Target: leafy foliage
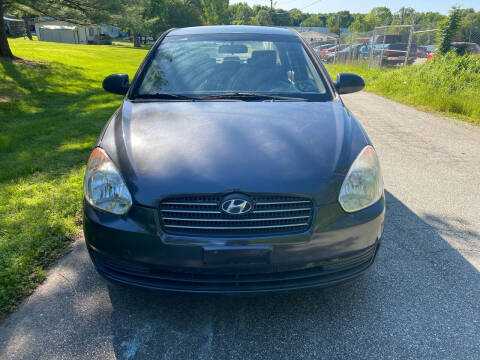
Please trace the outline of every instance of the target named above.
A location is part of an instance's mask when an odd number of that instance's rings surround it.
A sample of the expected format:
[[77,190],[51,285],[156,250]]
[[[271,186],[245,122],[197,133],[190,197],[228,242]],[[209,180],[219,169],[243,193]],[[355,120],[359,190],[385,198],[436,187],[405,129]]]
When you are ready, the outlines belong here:
[[367,21],[364,16],[360,14],[360,15],[355,16],[355,18],[349,29],[350,31],[357,32],[367,32],[371,30],[371,26],[370,22]]
[[27,10],[31,13],[54,17],[58,19],[69,21],[75,23],[102,23],[109,20],[112,14],[117,13],[121,10],[125,3],[131,0],[0,0],[4,2],[5,6],[5,10],[20,9]]
[[248,4],[244,3],[238,3],[234,4],[229,7],[229,11],[231,20],[231,23],[235,25],[239,25],[250,24],[250,20],[253,15],[253,11]]
[[439,53],[446,54],[450,50],[451,44],[455,39],[460,23],[460,12],[458,8],[453,8],[450,13],[449,17],[442,25],[440,34],[441,40],[439,48]]
[[[382,26],[389,25],[392,23],[393,17],[392,13],[388,7],[382,6],[384,7],[377,7],[372,9],[369,14],[367,14],[365,18],[366,22],[367,22],[373,25],[373,27],[378,26]],[[400,12],[398,16],[402,16]]]
[[201,25],[205,22],[202,17],[202,8],[199,1],[191,0],[129,0],[124,6],[121,12],[113,17],[112,21],[121,28],[129,31],[136,38],[138,35],[156,37],[161,33],[169,28]]
[[230,20],[229,17],[228,0],[201,0],[203,10],[203,14],[206,24],[210,25],[221,24],[229,24]]

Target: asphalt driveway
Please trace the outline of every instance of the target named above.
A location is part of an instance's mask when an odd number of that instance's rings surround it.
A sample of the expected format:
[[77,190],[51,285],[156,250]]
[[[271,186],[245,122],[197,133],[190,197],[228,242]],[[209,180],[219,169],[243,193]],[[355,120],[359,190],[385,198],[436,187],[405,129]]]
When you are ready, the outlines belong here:
[[346,103],[364,125],[377,149],[382,163],[387,194],[387,217],[382,247],[372,271],[359,281],[329,289],[269,296],[240,297],[168,295],[129,289],[109,284],[94,272],[81,239],[75,243],[73,251],[62,259],[50,272],[48,278],[20,308],[0,325],[0,359],[280,359],[391,358],[480,359],[480,129],[424,113],[368,93],[363,92],[343,97]]

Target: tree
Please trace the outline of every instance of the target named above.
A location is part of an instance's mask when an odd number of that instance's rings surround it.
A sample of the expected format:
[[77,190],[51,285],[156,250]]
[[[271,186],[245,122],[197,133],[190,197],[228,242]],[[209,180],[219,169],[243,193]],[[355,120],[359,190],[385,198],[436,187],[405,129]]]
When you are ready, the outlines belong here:
[[[333,14],[329,14],[326,21],[326,25],[329,29],[330,32],[339,32],[340,24],[340,18],[338,14],[332,13]],[[337,29],[337,31],[333,31],[336,29]]]
[[206,24],[210,25],[227,24],[229,23],[229,17],[228,0],[202,0],[201,2],[203,10],[203,16]]
[[276,26],[289,26],[291,25],[291,21],[289,12],[286,11],[281,9],[275,9],[273,13],[273,25]]
[[460,27],[461,40],[467,42],[480,42],[480,12],[475,12],[471,8],[472,12],[467,13],[461,22]]
[[265,9],[260,9],[257,14],[253,17],[251,19],[251,23],[255,25],[268,26],[270,23],[270,11]]
[[[137,0],[131,0],[127,3],[126,3],[119,14],[112,16],[111,21],[123,29],[129,32],[133,38],[134,46],[139,48],[141,43],[140,38],[143,35],[152,35],[154,26],[157,20],[158,15],[164,11],[163,1]],[[146,18],[148,14],[149,19]]]
[[446,16],[437,12],[425,12],[427,13],[423,13],[422,22],[424,24],[428,24],[434,28],[436,28],[439,23],[445,19],[446,19]]
[[349,11],[340,11],[340,12],[329,14],[328,18],[327,19],[326,24],[329,28],[329,32],[340,34],[340,29],[343,28],[347,28],[353,23],[354,19],[352,15],[351,15]]
[[231,23],[235,25],[243,25],[250,24],[250,19],[253,15],[253,11],[247,3],[235,3],[237,4],[230,5],[229,8]]
[[298,9],[294,8],[295,9],[291,9],[289,12],[290,21],[292,26],[299,26],[307,17],[307,15],[303,13]]
[[392,22],[393,16],[389,8],[387,7],[376,7],[371,10],[369,14],[366,15],[366,21],[373,25],[373,28],[377,26],[381,26],[390,25]]
[[350,24],[349,30],[352,32],[367,32],[373,30],[373,28],[372,24],[365,19],[365,15],[361,14],[357,14],[356,16],[355,14],[355,19],[351,25]]
[[310,14],[306,19],[301,22],[300,26],[305,27],[325,27],[326,23],[326,17],[322,15],[316,14]]
[[159,15],[157,20],[158,24],[155,29],[155,36],[159,35],[162,32],[170,28],[177,27],[198,26],[203,24],[203,20],[200,5],[191,0],[167,0],[165,6],[165,12]]
[[202,7],[200,1],[190,0],[129,0],[128,4],[126,4],[122,12],[113,21],[122,28],[131,32],[134,39],[135,46],[140,46],[140,36],[149,35],[155,38],[168,29],[174,27],[181,27],[203,25],[201,9]]
[[[0,0],[0,15],[13,9],[22,8],[30,12],[53,17],[57,19],[79,24],[103,23],[110,19],[111,15],[120,11],[125,0],[31,0]],[[5,25],[3,19],[0,22],[0,57],[9,58],[14,57],[9,46],[5,31]]]
[[9,46],[6,32],[6,28],[5,23],[3,19],[3,15],[8,9],[9,4],[4,1],[0,0],[0,16],[2,16],[0,20],[0,57],[7,58],[12,58],[14,57]]
[[450,10],[449,17],[442,25],[440,32],[440,43],[439,50],[441,54],[445,54],[449,51],[451,47],[451,43],[455,40],[460,23],[460,10],[456,7],[454,7]]

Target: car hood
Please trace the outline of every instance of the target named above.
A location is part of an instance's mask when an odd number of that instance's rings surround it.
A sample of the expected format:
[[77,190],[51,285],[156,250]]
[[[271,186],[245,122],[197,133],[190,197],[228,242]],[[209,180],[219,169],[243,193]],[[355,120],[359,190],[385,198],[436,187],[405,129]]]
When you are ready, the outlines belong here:
[[163,197],[174,194],[242,192],[251,193],[287,193],[304,194],[313,198],[317,204],[335,201],[342,181],[352,161],[367,141],[359,125],[339,100],[328,102],[153,102],[135,103],[125,100],[120,110],[108,125],[98,145],[105,149],[119,168],[136,203],[147,206],[156,206]]

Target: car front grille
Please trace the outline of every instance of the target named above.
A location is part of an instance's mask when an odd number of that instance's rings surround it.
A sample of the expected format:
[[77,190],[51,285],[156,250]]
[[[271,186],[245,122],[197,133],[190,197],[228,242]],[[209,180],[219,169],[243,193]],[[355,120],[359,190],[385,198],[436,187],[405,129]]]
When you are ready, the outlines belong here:
[[256,195],[249,196],[253,205],[253,210],[244,215],[231,215],[222,211],[220,207],[223,197],[219,195],[196,196],[192,195],[165,199],[160,205],[160,215],[163,231],[167,233],[195,236],[248,236],[289,234],[302,232],[308,229],[311,223],[313,211],[313,204],[310,199],[296,196]]

